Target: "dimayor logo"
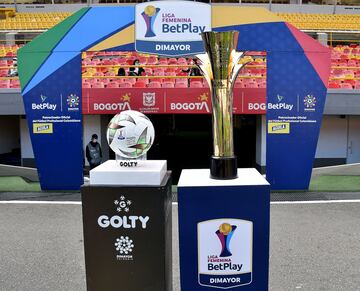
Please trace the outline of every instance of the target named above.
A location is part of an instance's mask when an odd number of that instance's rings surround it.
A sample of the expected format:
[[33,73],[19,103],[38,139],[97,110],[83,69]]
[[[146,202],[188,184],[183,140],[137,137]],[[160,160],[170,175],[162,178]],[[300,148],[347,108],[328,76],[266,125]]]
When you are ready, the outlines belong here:
[[316,97],[311,94],[305,96],[303,102],[304,100],[305,111],[315,111],[316,103]]
[[145,22],[146,26],[146,29],[145,38],[157,36],[156,35],[154,32],[154,23],[157,16],[160,10],[160,8],[157,8],[151,5],[148,5],[141,14]]
[[48,102],[44,102],[48,99],[48,97],[42,94],[40,96],[41,103],[32,103],[32,110],[51,110],[55,111],[57,107],[57,104],[53,104]]
[[135,246],[133,240],[131,239],[127,236],[120,236],[120,238],[117,238],[115,244],[115,248],[118,253],[116,257],[117,259],[118,260],[133,260],[133,256],[132,253]]
[[79,107],[79,98],[80,100],[79,96],[78,96],[74,94],[70,94],[67,98],[68,111],[77,111],[79,110],[78,105]]
[[131,103],[131,93],[127,93],[120,97],[120,102],[114,103],[94,103],[93,106],[94,110],[99,111],[115,111],[119,112],[120,111],[131,110],[130,101]]
[[153,1],[150,6],[148,2],[136,5],[135,29],[135,47],[137,51],[147,53],[152,53],[160,55],[173,56],[189,55],[203,52],[203,46],[200,32],[211,31],[211,6],[207,4],[187,1]]
[[252,283],[252,259],[253,223],[249,221],[237,219],[216,219],[200,222],[198,226],[198,281],[200,285],[216,288],[224,289],[236,287]]

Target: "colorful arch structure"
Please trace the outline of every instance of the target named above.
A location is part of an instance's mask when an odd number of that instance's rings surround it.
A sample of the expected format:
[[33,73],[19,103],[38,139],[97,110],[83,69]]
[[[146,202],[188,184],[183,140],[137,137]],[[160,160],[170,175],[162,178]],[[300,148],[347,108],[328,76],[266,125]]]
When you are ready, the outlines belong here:
[[[135,7],[124,6],[122,7],[96,7],[82,9],[20,49],[18,55],[19,73],[24,103],[35,157],[42,189],[46,190],[61,189],[78,189],[83,184],[82,105],[81,53],[85,51],[128,51],[135,50]],[[330,68],[330,51],[319,43],[265,9],[228,6],[212,6],[211,11],[211,23],[213,31],[239,30],[238,51],[267,51],[267,178],[273,189],[307,189],[309,185],[325,101]]]

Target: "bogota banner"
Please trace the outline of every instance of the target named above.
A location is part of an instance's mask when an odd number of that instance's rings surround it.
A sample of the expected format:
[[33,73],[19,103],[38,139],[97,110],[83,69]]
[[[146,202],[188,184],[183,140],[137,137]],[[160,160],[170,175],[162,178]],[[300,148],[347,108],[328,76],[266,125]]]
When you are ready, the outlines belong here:
[[[130,88],[126,89],[112,88],[95,88],[93,89],[83,89],[83,114],[116,114],[120,111],[127,110],[136,110],[148,114],[211,114],[211,106],[210,93],[208,89],[188,88],[160,89],[146,89]],[[265,89],[244,89],[234,89],[234,114],[265,114],[266,102]]]

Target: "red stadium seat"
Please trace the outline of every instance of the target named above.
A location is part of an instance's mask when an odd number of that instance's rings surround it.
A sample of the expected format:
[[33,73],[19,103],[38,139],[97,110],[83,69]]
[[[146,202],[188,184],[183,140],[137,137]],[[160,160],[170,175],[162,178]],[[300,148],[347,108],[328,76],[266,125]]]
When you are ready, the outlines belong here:
[[133,87],[132,83],[125,81],[127,82],[117,83],[119,84],[119,88],[132,88]]
[[178,82],[176,83],[175,84],[175,88],[187,88],[188,87],[188,83],[186,82],[187,83],[183,82]]
[[341,89],[351,89],[352,91],[353,87],[351,84],[347,83],[341,83],[340,85]]
[[149,83],[148,86],[150,88],[161,88],[161,83],[158,81],[153,81]]
[[145,88],[146,87],[146,83],[143,81],[137,81],[133,86],[133,87],[138,88]]
[[162,88],[174,88],[174,83],[172,82],[165,82],[162,84]]
[[190,84],[190,88],[202,88],[203,86],[201,81],[191,81]]
[[92,84],[92,88],[105,88],[105,87],[104,83],[100,82]]
[[341,88],[340,84],[337,82],[331,82],[328,84],[328,88],[334,89],[338,89]]
[[116,82],[112,82],[108,83],[106,87],[109,88],[119,88],[120,87],[120,83]]

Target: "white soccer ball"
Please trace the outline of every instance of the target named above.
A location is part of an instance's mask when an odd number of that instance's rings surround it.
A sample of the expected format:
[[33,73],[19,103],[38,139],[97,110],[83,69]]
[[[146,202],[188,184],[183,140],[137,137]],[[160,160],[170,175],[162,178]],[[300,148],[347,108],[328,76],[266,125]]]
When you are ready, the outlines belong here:
[[135,159],[145,154],[149,150],[153,143],[155,137],[155,133],[153,125],[149,118],[140,112],[132,110],[127,110],[115,115],[110,122],[107,129],[107,140],[110,147],[115,153],[125,158]]

